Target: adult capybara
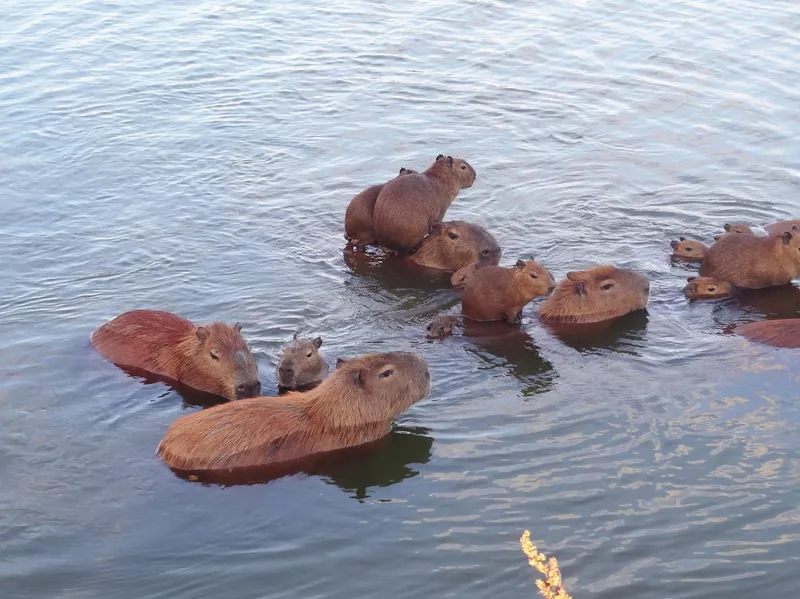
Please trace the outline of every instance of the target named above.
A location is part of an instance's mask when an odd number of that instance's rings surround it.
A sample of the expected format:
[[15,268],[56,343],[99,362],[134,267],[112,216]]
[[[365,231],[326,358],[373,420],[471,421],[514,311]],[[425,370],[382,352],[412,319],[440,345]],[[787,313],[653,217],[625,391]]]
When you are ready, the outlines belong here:
[[510,323],[516,323],[520,318],[523,307],[538,296],[547,295],[554,288],[555,283],[550,273],[536,262],[519,260],[513,268],[489,266],[477,270],[468,280],[462,296],[462,313],[469,319],[486,322],[504,320]]
[[295,332],[292,342],[283,349],[276,371],[277,380],[279,388],[283,390],[295,390],[309,387],[322,381],[329,374],[329,366],[318,350],[322,344],[322,337],[311,339],[299,338]]
[[462,221],[452,221],[434,225],[432,232],[424,238],[418,249],[407,260],[415,264],[429,268],[448,271],[456,271],[473,263],[477,263],[481,266],[497,265],[501,257],[501,249],[494,237],[480,226]]
[[443,315],[435,317],[426,327],[427,337],[432,339],[437,338],[442,338],[453,334],[453,329],[463,325],[463,321],[460,317],[452,315]]
[[459,269],[451,276],[450,281],[451,285],[454,289],[463,290],[466,286],[467,282],[477,270],[483,267],[477,263],[473,263]]
[[701,265],[700,274],[726,281],[737,287],[756,289],[779,285],[787,284],[800,275],[800,232],[786,232],[779,236],[725,235],[710,247]]
[[695,262],[701,262],[708,248],[706,245],[701,242],[692,240],[688,240],[681,236],[678,241],[671,241],[671,246],[673,250],[672,257],[681,260]]
[[543,302],[538,311],[539,316],[544,322],[565,323],[594,323],[614,319],[634,311],[645,309],[648,303],[650,286],[646,277],[639,273],[602,264],[584,271],[568,272],[565,280],[560,282],[551,296]]
[[465,160],[439,155],[436,160],[426,171],[403,176],[386,183],[376,201],[374,211],[374,228],[380,245],[403,253],[411,253],[431,230],[433,226],[441,222],[446,212],[460,190],[471,187],[476,177],[475,171]]
[[425,397],[430,392],[430,376],[425,360],[412,353],[396,352],[362,356],[342,362],[318,387],[304,393],[294,392],[265,401],[259,398],[217,406],[181,417],[173,423],[158,446],[157,453],[173,469],[183,471],[220,471],[286,463],[316,454],[360,445],[379,439],[390,432],[392,420],[412,405]]
[[729,297],[735,293],[734,287],[725,281],[710,277],[687,277],[687,284],[683,289],[683,293],[690,301],[714,299]]
[[777,236],[793,230],[800,231],[800,220],[788,220],[786,221],[781,221],[768,225],[764,226],[764,228],[769,235],[773,236]]
[[792,348],[800,348],[800,319],[781,319],[779,320],[772,320],[755,322],[742,325],[736,328],[736,332],[754,341],[777,347]]
[[261,389],[256,363],[249,347],[241,335],[241,327],[237,322],[233,327],[221,322],[198,326],[174,313],[152,310],[134,310],[122,314],[98,328],[91,337],[93,345],[102,356],[120,366],[134,368],[173,380],[197,390],[231,399],[258,397]]
[[[347,208],[345,216],[345,237],[351,245],[357,248],[362,248],[368,245],[374,245],[378,242],[374,229],[373,218],[375,203],[385,183],[369,186],[353,198]],[[401,167],[398,176],[416,173],[415,171]]]

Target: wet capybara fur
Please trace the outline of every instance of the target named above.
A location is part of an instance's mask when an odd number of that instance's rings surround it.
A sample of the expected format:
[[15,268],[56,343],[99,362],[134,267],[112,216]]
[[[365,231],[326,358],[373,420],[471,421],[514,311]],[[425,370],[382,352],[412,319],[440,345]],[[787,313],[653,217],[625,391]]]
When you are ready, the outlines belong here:
[[476,271],[468,280],[462,295],[462,312],[465,317],[477,321],[504,321],[515,324],[521,318],[522,308],[536,297],[546,295],[553,289],[555,283],[550,273],[536,262],[519,260],[513,268],[506,268],[495,266],[486,266]]
[[440,339],[453,334],[453,329],[457,327],[463,326],[463,321],[461,317],[452,315],[442,315],[436,317],[427,325],[426,329],[427,333],[426,336],[431,339],[440,338]]
[[307,388],[320,382],[329,374],[329,366],[318,350],[322,344],[322,337],[311,339],[299,338],[295,332],[292,342],[283,349],[276,371],[278,386],[280,390],[294,390]]
[[92,335],[92,344],[103,357],[122,367],[129,367],[173,380],[196,390],[233,400],[259,396],[261,389],[256,363],[250,349],[240,333],[241,327],[238,323],[233,326],[220,322],[199,326],[173,313],[153,310],[134,310],[122,314],[98,328]]
[[453,274],[450,279],[450,283],[453,288],[459,290],[463,290],[466,286],[467,282],[477,270],[483,267],[477,263],[472,263],[472,264],[462,267]]
[[778,236],[786,232],[800,231],[800,220],[788,220],[786,221],[781,221],[767,225],[764,228],[769,236]]
[[680,237],[677,241],[671,241],[671,246],[673,250],[672,257],[679,260],[695,262],[701,262],[708,248],[709,247],[701,242]]
[[480,226],[462,221],[451,221],[434,225],[433,229],[429,235],[425,237],[419,247],[407,260],[415,264],[428,268],[453,272],[473,263],[477,263],[481,266],[497,265],[501,257],[501,248],[493,236]]
[[683,289],[684,295],[691,301],[717,299],[729,297],[735,293],[735,288],[725,281],[709,277],[687,277],[687,284]]
[[540,318],[545,322],[564,323],[594,323],[614,319],[634,311],[645,309],[648,303],[650,286],[646,277],[639,273],[602,264],[584,271],[569,272],[564,280],[560,282],[554,291],[540,306],[538,312]]
[[786,232],[779,236],[725,235],[710,247],[701,265],[700,272],[701,276],[712,277],[726,281],[737,287],[756,289],[787,284],[800,275],[800,232]]
[[304,393],[294,392],[275,398],[258,398],[221,405],[181,417],[173,423],[158,446],[157,453],[172,469],[182,471],[223,471],[293,462],[308,456],[361,445],[377,440],[390,432],[392,420],[429,394],[430,376],[425,360],[412,353],[396,352],[368,355],[344,361],[317,387]]
[[800,348],[800,319],[780,319],[755,322],[742,325],[736,328],[736,333],[746,337],[754,341],[775,347],[790,348]]
[[436,160],[426,171],[403,176],[386,183],[375,202],[374,215],[374,226],[378,241],[381,246],[403,253],[412,253],[436,224],[440,223],[460,190],[471,187],[476,177],[475,171],[465,160],[439,155]]

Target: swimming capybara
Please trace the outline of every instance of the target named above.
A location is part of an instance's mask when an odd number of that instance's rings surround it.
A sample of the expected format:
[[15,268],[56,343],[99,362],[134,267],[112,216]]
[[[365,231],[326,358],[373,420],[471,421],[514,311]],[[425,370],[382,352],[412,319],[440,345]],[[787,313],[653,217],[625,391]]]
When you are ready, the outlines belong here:
[[443,339],[446,336],[452,335],[454,328],[462,326],[463,323],[462,318],[452,315],[442,315],[436,317],[426,326],[427,337],[432,339],[437,338]]
[[755,322],[742,325],[736,328],[736,332],[754,341],[777,347],[790,348],[800,348],[800,319],[780,319]]
[[750,227],[744,224],[737,223],[735,224],[724,223],[723,227],[726,233],[752,235],[754,235],[754,233]]
[[436,160],[426,171],[402,176],[387,182],[376,200],[374,211],[374,226],[379,245],[404,253],[411,253],[431,230],[433,226],[441,222],[446,212],[460,190],[471,187],[476,177],[475,171],[465,160],[439,155]]
[[708,248],[706,245],[701,242],[692,240],[688,240],[681,236],[678,241],[671,241],[671,246],[673,250],[672,257],[680,260],[696,262],[701,262]]
[[725,235],[710,247],[701,265],[699,274],[727,281],[737,287],[756,289],[779,285],[787,284],[800,275],[800,232],[786,232],[779,236]]
[[[357,248],[362,248],[368,245],[375,245],[377,241],[373,224],[373,216],[375,203],[385,183],[369,186],[353,198],[347,208],[345,216],[345,237],[351,245]],[[398,176],[415,173],[416,171],[404,168],[400,168]]]
[[735,289],[728,282],[710,277],[687,277],[687,284],[683,290],[684,295],[691,301],[714,299],[718,299],[730,296],[735,293]]
[[539,317],[545,322],[582,324],[601,322],[617,318],[634,311],[645,309],[648,303],[650,286],[646,277],[639,273],[602,264],[584,271],[568,272],[565,280],[559,283],[552,295],[543,302],[538,311]]
[[462,296],[462,313],[469,319],[486,322],[504,320],[510,323],[516,323],[520,319],[523,307],[538,296],[547,295],[554,288],[555,283],[550,273],[536,262],[519,260],[513,268],[505,268],[497,266],[487,266],[476,271],[468,280]]
[[240,334],[241,327],[237,322],[233,327],[221,322],[198,326],[174,313],[152,310],[134,310],[122,314],[98,328],[93,334],[91,340],[97,351],[108,360],[120,366],[134,368],[173,380],[200,391],[231,399],[257,397],[261,390],[256,362],[249,347]]
[[497,265],[501,257],[501,249],[494,237],[482,227],[462,221],[452,221],[434,225],[432,232],[424,238],[418,249],[407,260],[418,265],[429,268],[448,271],[456,271],[461,268],[477,262],[480,266]]
[[329,366],[318,351],[322,344],[322,337],[311,339],[298,338],[295,332],[292,342],[283,349],[276,371],[277,379],[279,388],[283,390],[295,390],[309,387],[322,381],[329,374]]
[[454,289],[463,290],[466,286],[467,282],[477,270],[483,267],[477,263],[473,263],[459,269],[451,276],[450,281],[451,285]]
[[316,454],[360,445],[377,440],[390,432],[392,420],[430,392],[430,375],[424,359],[412,353],[396,352],[362,356],[342,362],[318,387],[304,393],[294,392],[265,401],[261,398],[220,405],[181,417],[172,424],[157,448],[157,453],[171,468],[181,471],[210,472],[282,464]]
[[770,236],[777,236],[793,230],[800,231],[800,220],[789,220],[785,221],[780,221],[763,227]]

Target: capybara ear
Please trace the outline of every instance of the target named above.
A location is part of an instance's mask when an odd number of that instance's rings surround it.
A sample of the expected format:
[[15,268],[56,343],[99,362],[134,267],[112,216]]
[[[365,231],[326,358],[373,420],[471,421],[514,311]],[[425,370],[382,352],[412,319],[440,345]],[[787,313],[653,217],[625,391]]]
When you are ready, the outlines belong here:
[[581,280],[581,278],[580,273],[572,271],[571,271],[566,274],[567,279],[573,282],[577,282]]
[[293,340],[297,340],[298,337],[298,333],[296,332],[294,332],[293,336]]
[[206,340],[210,335],[210,333],[208,329],[204,327],[201,326],[196,329],[196,335],[198,339],[202,342]]
[[348,362],[349,360],[345,358],[339,357],[336,361],[336,368],[338,368],[342,365]]
[[782,234],[781,238],[784,245],[788,245],[791,241],[793,237],[793,235],[791,231],[787,231]]
[[448,168],[452,169],[454,162],[454,161],[451,155],[447,157],[447,161],[446,163]]
[[691,276],[687,278],[687,282],[691,282],[695,280],[698,277],[692,276]]
[[315,347],[318,348],[322,345],[322,338],[320,337],[315,337],[312,342]]
[[399,171],[400,176],[406,172],[408,170],[403,167],[401,167]]
[[793,224],[792,231],[792,232],[799,231],[800,231],[800,226],[794,225]]
[[358,388],[363,387],[363,381],[361,369],[354,371],[352,374],[353,379],[352,379],[355,386],[360,387]]
[[440,160],[444,159],[446,157],[442,154],[439,154],[436,158],[437,163]]
[[714,235],[714,240],[717,241],[721,238],[721,235],[716,235],[715,237]]
[[237,332],[241,332],[242,329],[242,325],[238,322],[236,322],[233,327]]
[[515,267],[517,269],[524,269],[526,264],[523,260],[520,259],[516,262]]
[[726,232],[730,232],[731,226],[729,223],[725,223],[723,226],[723,227]]
[[682,241],[686,241],[686,238],[684,237],[679,237],[679,241],[684,242]]
[[433,325],[433,323],[429,323],[426,327],[426,330],[429,331],[430,331]]

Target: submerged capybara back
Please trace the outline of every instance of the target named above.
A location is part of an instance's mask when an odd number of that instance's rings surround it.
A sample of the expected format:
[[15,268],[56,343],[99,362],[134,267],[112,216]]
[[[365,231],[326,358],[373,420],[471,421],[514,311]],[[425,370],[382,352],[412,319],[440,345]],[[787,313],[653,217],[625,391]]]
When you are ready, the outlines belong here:
[[800,348],[800,319],[781,319],[755,322],[742,325],[736,329],[736,333],[746,337],[754,341],[775,347],[792,348]]
[[722,237],[709,248],[701,265],[700,272],[702,276],[712,277],[726,281],[737,287],[756,289],[787,284],[800,275],[800,232],[786,232],[779,236],[758,237],[753,235],[729,234]]

